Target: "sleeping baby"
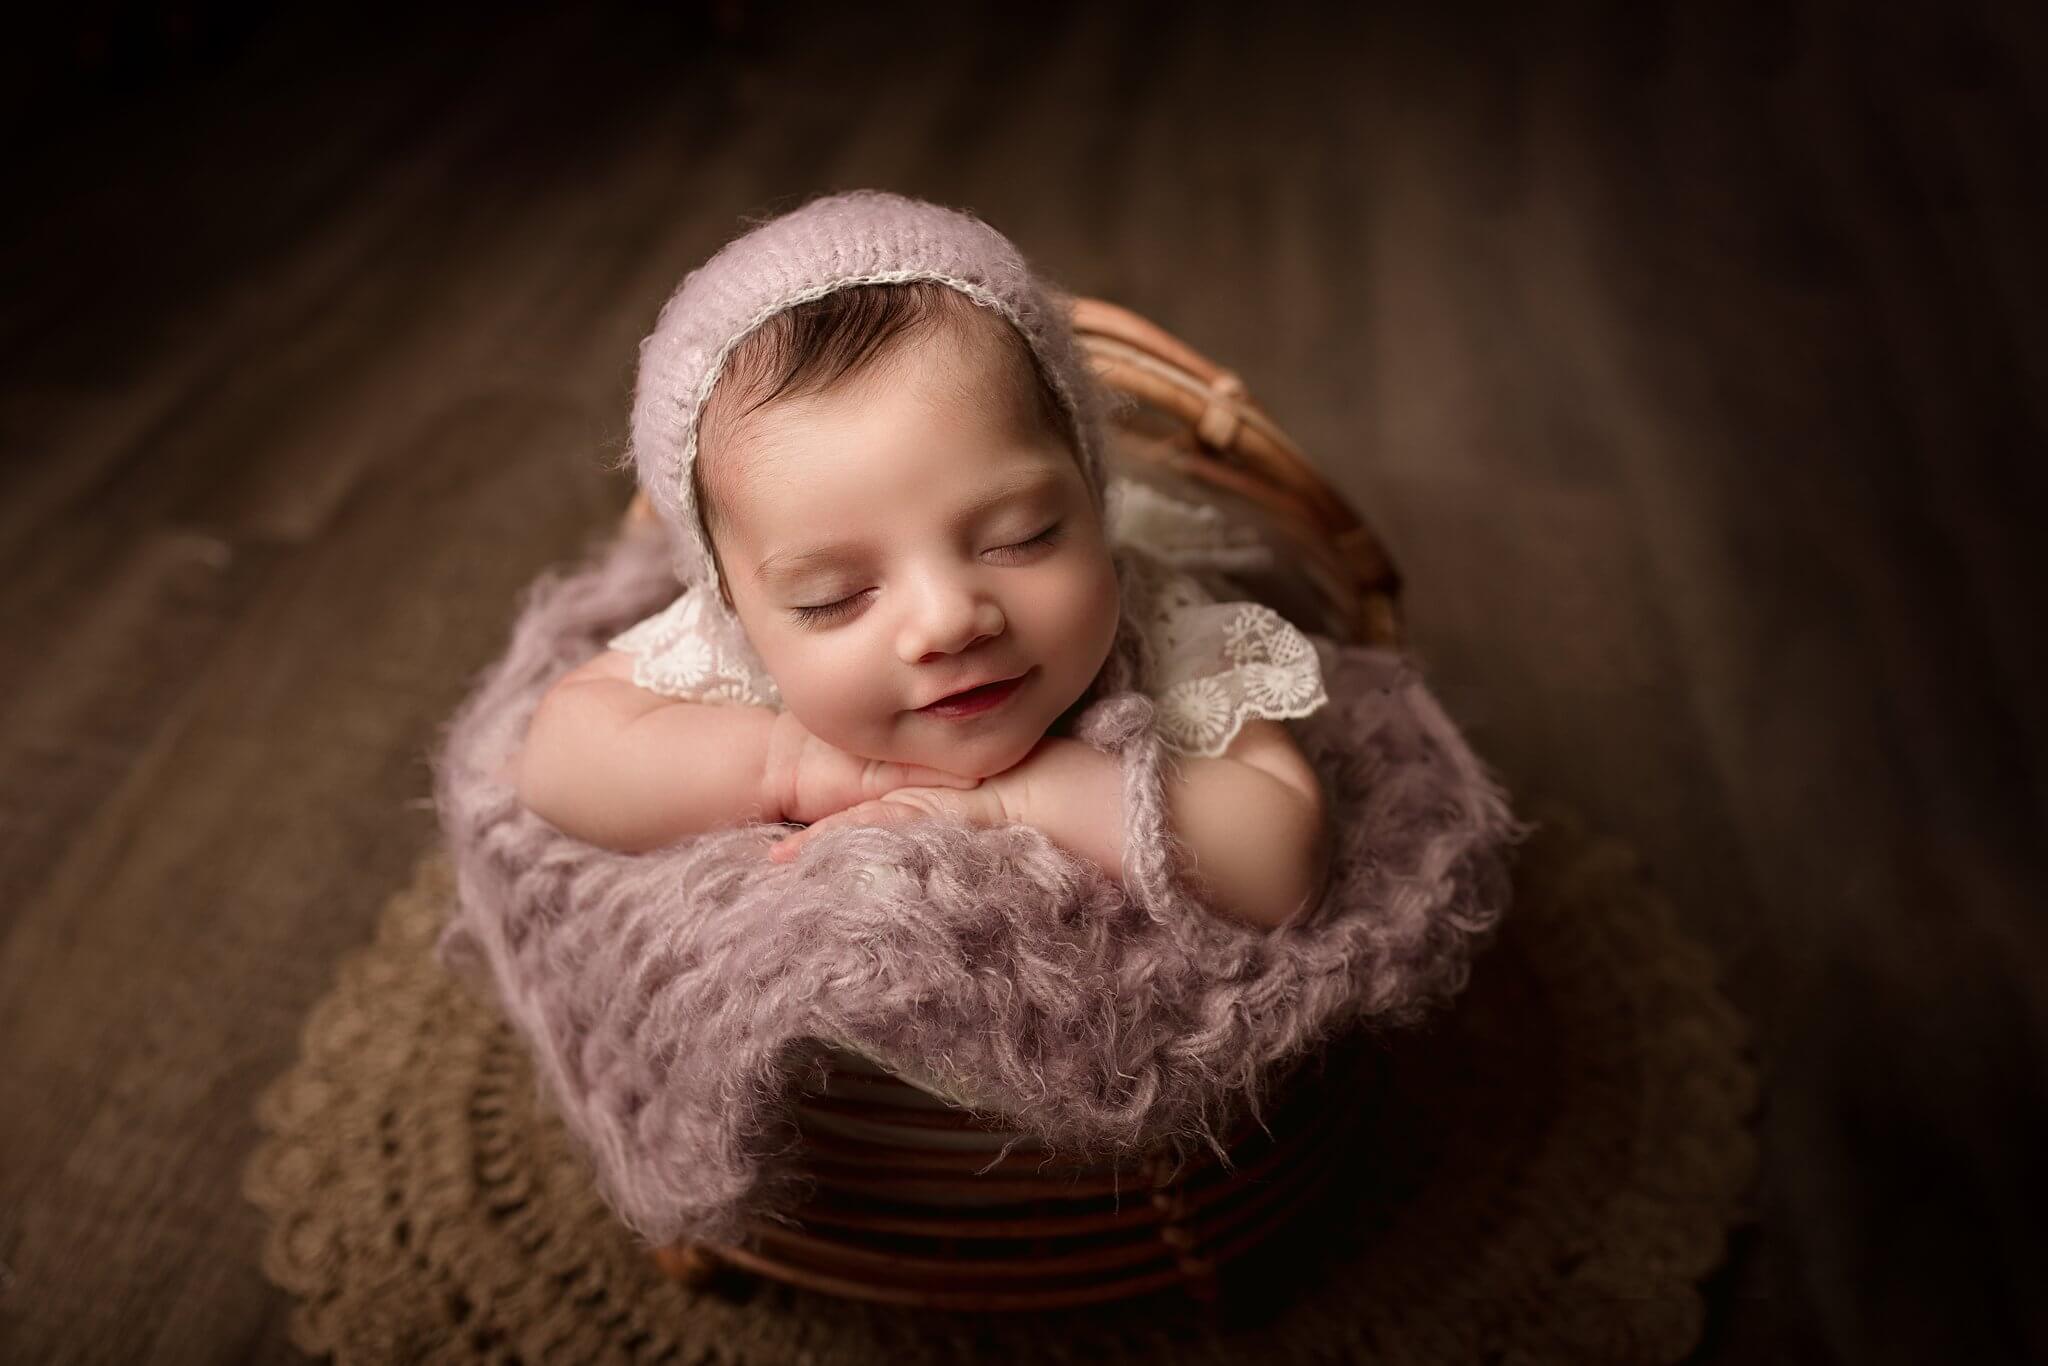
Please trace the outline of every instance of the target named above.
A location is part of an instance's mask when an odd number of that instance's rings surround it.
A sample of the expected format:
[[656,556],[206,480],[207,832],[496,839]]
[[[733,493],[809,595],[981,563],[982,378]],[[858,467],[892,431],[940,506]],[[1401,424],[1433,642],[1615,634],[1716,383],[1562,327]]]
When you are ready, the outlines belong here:
[[641,351],[631,450],[644,490],[673,538],[681,595],[555,683],[536,708],[513,770],[521,803],[565,833],[600,846],[635,853],[729,824],[798,826],[765,855],[786,862],[838,828],[939,818],[979,825],[1021,822],[1117,879],[1125,868],[1122,774],[1116,757],[1069,733],[1098,688],[1120,628],[1140,631],[1154,720],[1169,755],[1166,807],[1204,905],[1258,927],[1286,926],[1311,912],[1326,882],[1330,845],[1323,788],[1286,724],[1326,703],[1315,644],[1263,604],[1218,601],[1120,529],[1105,477],[1101,403],[1056,293],[1033,277],[1010,242],[973,216],[892,195],[861,191],[814,201],[743,234],[682,282]]

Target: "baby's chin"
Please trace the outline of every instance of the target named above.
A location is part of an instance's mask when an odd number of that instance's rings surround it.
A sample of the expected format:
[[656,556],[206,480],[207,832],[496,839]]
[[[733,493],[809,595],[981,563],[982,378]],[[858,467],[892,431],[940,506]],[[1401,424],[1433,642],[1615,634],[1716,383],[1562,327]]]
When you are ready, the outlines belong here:
[[911,720],[911,724],[886,741],[863,746],[841,746],[865,758],[937,769],[943,772],[977,780],[996,776],[1023,761],[1045,735],[1046,727],[1014,726],[984,733],[964,733],[956,737],[945,734],[945,722]]
[[903,753],[893,756],[900,762],[919,765],[978,780],[993,777],[1021,763],[1044,736],[1042,731],[1035,734],[1005,734],[977,737],[950,744],[922,736],[917,743],[901,746]]

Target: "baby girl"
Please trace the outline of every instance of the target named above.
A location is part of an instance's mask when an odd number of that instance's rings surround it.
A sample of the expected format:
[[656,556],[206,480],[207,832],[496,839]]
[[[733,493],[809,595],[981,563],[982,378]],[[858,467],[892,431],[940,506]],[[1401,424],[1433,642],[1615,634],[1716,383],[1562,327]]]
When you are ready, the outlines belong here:
[[682,595],[553,685],[536,710],[515,767],[519,800],[564,833],[632,853],[736,822],[804,825],[768,848],[776,861],[843,826],[941,818],[979,826],[1020,821],[1116,878],[1125,867],[1121,774],[1117,758],[1066,733],[1100,676],[1141,575],[1163,736],[1179,741],[1165,780],[1168,811],[1205,905],[1259,927],[1286,925],[1313,909],[1326,882],[1330,844],[1323,789],[1285,722],[1324,703],[1314,651],[1299,633],[1258,604],[1220,604],[1135,545],[1113,549],[1098,398],[1058,296],[1034,278],[1008,241],[969,214],[868,191],[818,200],[744,234],[683,282],[642,351],[632,439],[644,489],[674,536]]

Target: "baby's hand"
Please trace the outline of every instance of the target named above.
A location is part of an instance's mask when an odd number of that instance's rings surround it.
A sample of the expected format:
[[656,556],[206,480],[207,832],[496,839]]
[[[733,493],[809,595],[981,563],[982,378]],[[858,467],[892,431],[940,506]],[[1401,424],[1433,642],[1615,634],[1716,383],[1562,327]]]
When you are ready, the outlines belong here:
[[792,713],[779,712],[771,734],[765,767],[762,797],[768,820],[809,824],[904,789],[964,790],[976,788],[978,780],[922,766],[858,758],[813,735]]
[[953,787],[902,787],[879,798],[863,802],[823,818],[768,847],[771,861],[790,862],[810,838],[847,826],[891,826],[933,817],[960,818],[976,826],[998,825],[1009,819],[995,783],[987,781],[967,790]]
[[769,858],[781,863],[793,860],[805,842],[820,833],[853,825],[890,826],[935,816],[957,818],[976,826],[993,826],[1015,821],[1027,822],[1032,780],[1044,771],[1060,741],[1042,741],[1024,761],[973,786],[907,786],[824,817],[769,847]]

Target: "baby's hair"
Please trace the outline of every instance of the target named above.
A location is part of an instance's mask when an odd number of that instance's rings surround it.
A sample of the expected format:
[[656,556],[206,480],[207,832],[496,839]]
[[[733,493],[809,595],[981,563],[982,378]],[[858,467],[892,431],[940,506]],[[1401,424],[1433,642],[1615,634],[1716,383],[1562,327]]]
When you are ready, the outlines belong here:
[[690,476],[721,598],[729,608],[733,603],[714,537],[736,483],[728,453],[747,418],[775,401],[826,391],[857,376],[893,349],[942,327],[999,364],[1008,384],[998,392],[962,395],[966,400],[1004,409],[1016,420],[1056,435],[1074,449],[1074,437],[1065,410],[1030,346],[1009,320],[948,285],[927,281],[849,286],[774,314],[733,348],[700,415],[697,449]]

